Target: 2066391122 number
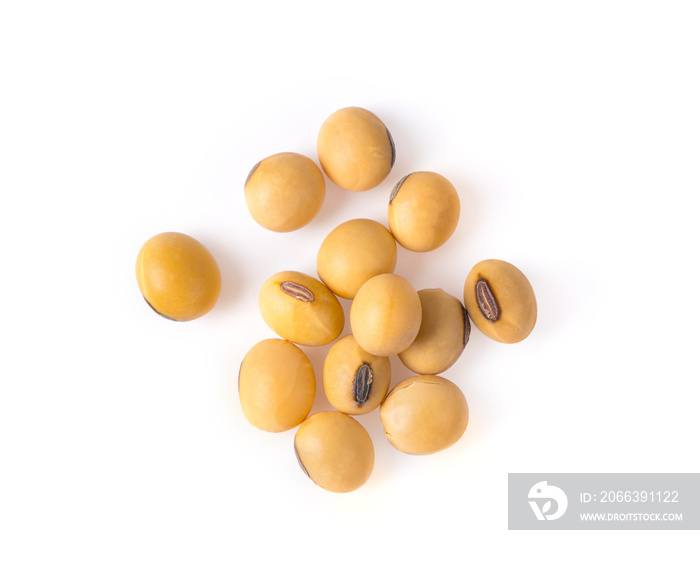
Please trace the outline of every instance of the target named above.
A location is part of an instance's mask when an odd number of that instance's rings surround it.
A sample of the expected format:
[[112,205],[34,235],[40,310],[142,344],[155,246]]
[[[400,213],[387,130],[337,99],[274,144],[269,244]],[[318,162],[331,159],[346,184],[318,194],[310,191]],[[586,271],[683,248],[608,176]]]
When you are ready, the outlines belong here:
[[677,503],[679,494],[677,490],[659,490],[653,491],[639,490],[613,491],[601,491],[600,502],[620,502],[634,503],[638,502]]

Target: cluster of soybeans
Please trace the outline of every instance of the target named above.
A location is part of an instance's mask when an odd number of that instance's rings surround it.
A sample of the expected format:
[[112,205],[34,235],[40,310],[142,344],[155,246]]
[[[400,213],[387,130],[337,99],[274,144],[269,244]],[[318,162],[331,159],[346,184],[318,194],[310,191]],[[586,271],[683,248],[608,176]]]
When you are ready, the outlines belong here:
[[[529,335],[536,322],[537,310],[534,292],[525,275],[510,263],[494,259],[477,262],[465,278],[463,302],[439,288],[416,291],[409,281],[394,273],[398,246],[423,253],[437,249],[451,237],[458,223],[461,208],[458,193],[450,181],[435,172],[417,171],[402,177],[388,196],[388,227],[371,219],[355,219],[343,223],[329,232],[317,253],[317,278],[291,269],[268,277],[259,291],[259,309],[263,319],[278,336],[260,341],[249,350],[241,364],[238,382],[241,409],[249,422],[263,431],[280,432],[298,427],[293,446],[300,467],[316,485],[334,492],[350,492],[368,481],[374,466],[374,447],[370,435],[353,416],[377,410],[388,442],[399,451],[419,455],[438,452],[458,442],[468,426],[469,410],[465,396],[457,385],[440,375],[459,359],[470,337],[470,321],[488,337],[504,343],[517,343]],[[363,108],[351,107],[334,112],[321,126],[316,144],[320,166],[304,155],[286,152],[268,156],[253,167],[245,182],[244,193],[249,212],[259,225],[274,232],[291,232],[308,224],[320,212],[326,193],[325,176],[344,190],[362,191],[377,187],[389,174],[397,157],[394,142],[386,126],[375,114]],[[137,255],[136,278],[144,299],[158,314],[176,321],[192,320],[212,310],[221,289],[221,276],[215,259],[201,243],[183,233],[163,233],[148,240]],[[323,364],[322,387],[333,409],[309,415],[315,400],[317,378],[311,363],[301,347],[330,345]],[[415,375],[389,389],[391,377],[390,357],[396,355]],[[337,297],[352,300],[349,316],[351,334],[339,339],[347,320]]]

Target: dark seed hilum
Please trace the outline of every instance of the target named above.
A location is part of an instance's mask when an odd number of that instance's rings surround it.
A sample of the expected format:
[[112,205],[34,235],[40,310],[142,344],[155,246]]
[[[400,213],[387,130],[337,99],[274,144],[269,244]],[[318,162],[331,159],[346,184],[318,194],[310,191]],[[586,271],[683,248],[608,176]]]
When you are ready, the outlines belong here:
[[391,134],[387,128],[387,133],[392,153],[392,158],[390,168],[394,169],[393,168],[396,158],[396,150],[393,138]]
[[247,184],[251,178],[254,173],[257,169],[261,162],[257,162],[250,171],[245,181],[244,187],[245,186],[247,186]]
[[296,443],[294,443],[294,452],[299,465],[303,471],[308,477],[310,477],[307,470],[304,465],[299,455],[297,448]]
[[354,398],[358,406],[362,406],[367,400],[371,391],[373,379],[373,374],[370,365],[365,361],[356,372],[353,384],[353,392]]
[[468,314],[466,309],[463,305],[462,307],[463,321],[464,325],[463,344],[463,349],[465,348],[469,340],[471,328],[471,326]]
[[147,304],[155,313],[164,318],[175,322],[181,322],[177,320],[162,313],[155,309],[155,308],[144,296],[144,299]]
[[404,182],[411,174],[409,174],[405,176],[400,180],[399,180],[393,189],[390,195],[389,203],[391,203],[401,187]]
[[306,287],[291,281],[288,281],[281,283],[280,287],[282,291],[291,296],[304,302],[314,302],[315,298],[312,292]]
[[500,309],[495,296],[492,291],[488,281],[482,278],[476,282],[475,291],[477,303],[482,314],[489,322],[496,322],[500,317]]

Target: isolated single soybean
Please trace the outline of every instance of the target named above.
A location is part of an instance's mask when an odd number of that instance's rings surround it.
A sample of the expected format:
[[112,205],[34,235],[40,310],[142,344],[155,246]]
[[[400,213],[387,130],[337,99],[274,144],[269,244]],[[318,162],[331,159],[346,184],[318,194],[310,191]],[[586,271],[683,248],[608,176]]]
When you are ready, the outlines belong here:
[[189,321],[203,316],[215,306],[221,292],[221,274],[216,260],[206,247],[194,238],[180,232],[165,232],[154,236],[145,242],[137,255],[136,266],[137,284],[144,299],[155,312],[164,317],[176,321]]

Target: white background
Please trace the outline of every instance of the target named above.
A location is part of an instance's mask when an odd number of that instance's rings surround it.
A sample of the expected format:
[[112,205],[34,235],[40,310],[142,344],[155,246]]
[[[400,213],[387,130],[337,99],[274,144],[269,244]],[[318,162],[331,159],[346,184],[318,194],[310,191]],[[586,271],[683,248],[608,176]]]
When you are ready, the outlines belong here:
[[[694,2],[391,2],[345,2],[4,2],[0,11],[0,244],[2,249],[0,409],[0,584],[4,586],[265,586],[298,581],[310,586],[405,585],[697,585],[698,531],[519,532],[507,530],[507,472],[698,472],[700,440],[698,222],[700,141],[699,24]],[[236,383],[239,362],[254,342],[273,335],[258,315],[257,292],[265,277],[287,268],[314,274],[316,252],[326,233],[345,220],[362,216],[386,223],[387,194],[403,174],[422,169],[444,174],[460,192],[463,211],[454,237],[436,252],[417,254],[400,249],[397,270],[419,288],[440,287],[458,297],[469,269],[482,258],[505,258],[525,272],[538,295],[539,321],[531,337],[518,345],[499,345],[475,331],[459,363],[444,374],[462,387],[471,408],[471,422],[461,442],[441,454],[421,457],[400,454],[385,441],[376,412],[361,418],[376,444],[376,466],[370,481],[358,491],[339,496],[315,487],[298,468],[292,449],[294,431],[272,435],[252,428],[239,410]],[[316,133],[328,114],[349,104],[369,108],[384,120],[396,141],[397,163],[385,183],[366,193],[348,194],[329,183],[323,211],[310,225],[292,234],[273,234],[254,224],[245,207],[242,186],[257,160],[283,150],[315,156]],[[202,320],[180,324],[164,320],[148,309],[137,289],[133,263],[144,240],[171,229],[191,234],[210,249],[222,267],[223,291],[217,307]],[[325,348],[307,349],[319,375]],[[411,374],[394,361],[394,383]],[[314,411],[329,408],[320,387]]]

